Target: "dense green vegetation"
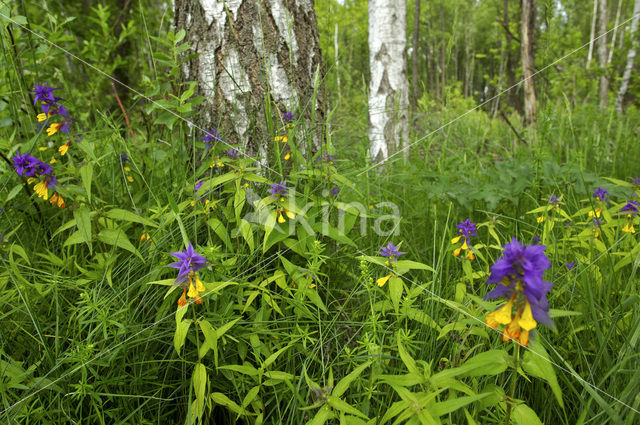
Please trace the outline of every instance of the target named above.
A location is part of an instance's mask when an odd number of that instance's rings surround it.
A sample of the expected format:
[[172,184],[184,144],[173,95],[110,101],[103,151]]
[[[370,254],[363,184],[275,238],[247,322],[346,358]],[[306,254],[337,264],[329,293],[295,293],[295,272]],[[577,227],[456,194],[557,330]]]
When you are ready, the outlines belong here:
[[[585,68],[586,47],[540,74],[538,130],[524,129],[517,105],[522,94],[474,109],[501,90],[498,72],[504,28],[495,19],[503,14],[500,1],[422,2],[421,53],[429,65],[420,69],[421,87],[412,110],[412,147],[406,161],[401,154],[373,170],[367,156],[367,2],[318,0],[316,7],[326,70],[324,81],[332,113],[327,118],[326,142],[317,153],[307,148],[313,136],[297,110],[291,123],[271,106],[263,119],[273,132],[273,155],[259,160],[244,156],[238,142],[214,137],[188,123],[201,103],[192,83],[180,81],[180,54],[188,49],[182,34],[172,33],[170,13],[155,2],[140,0],[123,13],[106,2],[91,7],[50,0],[47,8],[27,2],[0,6],[2,51],[0,73],[0,285],[0,417],[8,423],[221,423],[263,424],[504,423],[506,414],[516,424],[635,424],[640,416],[638,235],[630,229],[639,222],[628,201],[639,200],[639,120],[634,100],[639,87],[634,74],[624,115],[597,106],[597,65]],[[494,285],[484,285],[512,237],[526,245],[543,244],[551,266],[541,271],[553,287],[547,295],[554,327],[537,326],[525,348],[486,325],[487,315],[505,303],[483,298]],[[588,42],[590,19],[581,1],[539,2],[537,58],[540,69]],[[208,262],[176,286],[177,269],[169,267],[189,245]],[[47,82],[72,120],[59,113],[39,122],[44,102],[31,89]],[[17,173],[14,157],[28,153],[53,168],[52,173]],[[630,41],[628,33],[610,63],[611,91],[615,93]],[[478,227],[465,252],[456,224],[468,218]],[[443,47],[449,73],[430,76],[439,67],[427,53]],[[42,199],[33,188],[53,174],[59,183]],[[334,23],[339,22],[340,68],[334,67]],[[386,259],[379,252],[391,242],[406,254]],[[464,78],[465,63],[474,57],[474,78]],[[51,124],[69,122],[69,134],[51,130]],[[517,33],[518,6],[511,7],[512,32]],[[115,75],[136,91],[110,86]],[[623,20],[631,16],[632,2],[624,1]],[[598,187],[609,193],[600,199],[593,194]],[[519,45],[513,42],[511,55],[518,58]]]

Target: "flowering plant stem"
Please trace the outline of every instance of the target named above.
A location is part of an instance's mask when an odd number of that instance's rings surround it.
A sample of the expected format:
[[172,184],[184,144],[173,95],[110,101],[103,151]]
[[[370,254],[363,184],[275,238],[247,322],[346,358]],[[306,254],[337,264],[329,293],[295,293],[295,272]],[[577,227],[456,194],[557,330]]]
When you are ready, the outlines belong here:
[[519,363],[519,349],[520,345],[516,341],[513,355],[514,369],[513,378],[512,378],[510,395],[507,401],[507,407],[505,419],[504,425],[509,425],[511,413],[514,402],[514,398],[516,387],[516,382],[518,373]]

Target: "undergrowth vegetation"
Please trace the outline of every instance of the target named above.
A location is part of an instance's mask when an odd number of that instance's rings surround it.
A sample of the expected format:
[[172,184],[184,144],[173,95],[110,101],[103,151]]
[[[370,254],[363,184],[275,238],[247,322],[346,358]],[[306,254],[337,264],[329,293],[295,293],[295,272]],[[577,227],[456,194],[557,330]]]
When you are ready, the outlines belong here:
[[[366,154],[366,97],[356,92],[330,115],[323,145],[314,150],[312,130],[299,111],[284,111],[272,103],[262,119],[273,132],[268,157],[254,158],[214,128],[202,129],[187,122],[203,99],[194,95],[194,83],[179,83],[180,53],[188,50],[182,33],[153,37],[139,28],[126,27],[116,39],[105,24],[109,11],[98,6],[89,18],[96,24],[79,55],[111,75],[119,64],[109,61],[110,51],[139,31],[150,45],[149,60],[135,62],[143,77],[126,110],[104,76],[87,66],[84,77],[67,72],[64,53],[16,26],[21,42],[3,29],[0,116],[0,303],[0,373],[1,415],[9,423],[69,423],[416,424],[501,423],[536,424],[637,423],[640,388],[637,341],[640,336],[638,219],[640,180],[637,114],[603,114],[590,105],[576,107],[549,101],[541,112],[536,143],[526,142],[505,120],[480,109],[439,130],[476,105],[451,88],[455,102],[438,109],[425,94],[413,116],[416,143],[405,161],[400,154],[376,170],[362,164]],[[65,24],[48,15],[53,26],[31,26],[56,43],[65,41]]]

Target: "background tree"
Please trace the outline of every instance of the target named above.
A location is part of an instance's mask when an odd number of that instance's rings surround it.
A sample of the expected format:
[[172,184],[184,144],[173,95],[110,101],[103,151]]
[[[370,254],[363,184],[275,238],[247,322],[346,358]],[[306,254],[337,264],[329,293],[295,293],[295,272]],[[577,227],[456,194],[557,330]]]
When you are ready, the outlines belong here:
[[522,68],[524,83],[524,99],[525,125],[537,125],[537,101],[533,76],[535,71],[534,58],[534,45],[535,5],[534,0],[522,0],[522,7],[521,40],[522,64]]
[[403,144],[408,142],[409,133],[408,120],[408,85],[405,55],[406,5],[405,1],[387,0],[369,0],[369,61],[371,72],[371,76],[369,88],[369,136],[371,157],[376,161],[384,160],[388,157],[389,153],[401,148]]
[[[265,95],[275,101],[281,114],[287,111],[299,111],[307,119],[314,117],[317,123],[322,122],[325,112],[323,91],[319,86],[322,57],[320,52],[316,16],[312,0],[290,1],[269,0],[258,2],[247,0],[232,2],[213,0],[192,1],[188,0],[175,0],[175,24],[177,29],[185,29],[193,54],[183,69],[184,79],[197,81],[199,92],[206,98],[197,121],[204,127],[218,127],[222,135],[230,141],[239,142],[250,152],[264,152],[265,129]],[[322,131],[314,131],[313,135],[321,135]],[[314,96],[314,87],[318,89]]]
[[620,88],[617,95],[615,106],[616,110],[621,114],[623,102],[628,89],[632,71],[633,71],[637,45],[638,41],[637,33],[638,29],[638,24],[640,20],[640,0],[635,0],[635,3],[633,11],[633,16],[631,28],[631,46],[628,52],[625,68]]
[[607,108],[608,98],[609,82],[607,66],[608,60],[607,29],[607,0],[599,0],[598,7],[599,11],[598,15],[598,36],[597,45],[599,65],[601,69],[601,74],[599,78],[599,104],[601,109]]

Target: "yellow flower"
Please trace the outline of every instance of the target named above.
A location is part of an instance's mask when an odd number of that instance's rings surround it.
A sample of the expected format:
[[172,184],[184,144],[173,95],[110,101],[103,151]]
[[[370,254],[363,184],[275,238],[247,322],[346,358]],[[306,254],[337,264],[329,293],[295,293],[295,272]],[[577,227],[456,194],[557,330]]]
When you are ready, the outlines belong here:
[[126,179],[131,183],[135,181],[134,180],[132,176],[128,175],[126,175]]
[[145,232],[141,235],[140,240],[142,242],[146,241],[151,242],[152,240],[150,236],[147,232]]
[[284,136],[279,136],[275,137],[274,141],[281,141],[283,143],[287,143],[287,139],[288,139],[286,135]]
[[67,152],[70,146],[71,141],[68,141],[68,142],[62,145],[58,148],[58,152],[59,151],[61,156],[64,156]]
[[50,202],[52,206],[56,206],[60,208],[64,208],[65,207],[65,203],[63,197],[58,193],[56,192],[50,197],[49,202]]
[[291,156],[291,153],[289,152],[284,156],[284,160],[289,160]]
[[48,136],[50,136],[56,133],[62,127],[63,123],[62,122],[60,123],[54,123],[49,126],[46,130]]
[[518,322],[519,326],[526,331],[530,331],[536,327],[537,323],[533,317],[530,303],[527,301],[525,305],[525,308],[521,318]]
[[454,237],[451,241],[451,244],[455,244],[458,243],[462,236],[456,236],[458,237]]
[[528,345],[529,339],[529,331],[527,330],[525,330],[521,332],[519,338],[518,336],[518,341],[521,345],[525,347]]
[[628,222],[627,223],[622,229],[623,232],[630,233],[635,233],[635,229],[633,223],[632,221]]
[[34,190],[38,196],[46,200],[48,199],[48,186],[47,182],[43,178],[43,180],[34,186]]
[[502,307],[494,311],[488,315],[486,321],[489,326],[494,323],[501,324],[505,325],[510,323],[512,319],[512,312],[514,301],[513,297],[509,302]]
[[537,222],[540,223],[544,222],[546,219],[546,217],[544,216],[539,216],[541,217],[537,217]]
[[57,162],[54,156],[53,155],[49,163],[51,164],[55,164]]
[[393,274],[389,274],[389,275],[382,277],[377,280],[377,284],[379,287],[383,287],[392,275]]
[[600,218],[602,212],[602,208],[598,207],[594,209],[596,210],[589,211],[588,215],[589,217],[593,217]]
[[53,115],[51,113],[48,115],[44,113],[41,113],[37,115],[37,118],[38,122],[44,121],[45,120],[49,118],[49,117]]

